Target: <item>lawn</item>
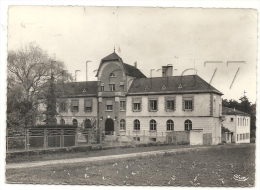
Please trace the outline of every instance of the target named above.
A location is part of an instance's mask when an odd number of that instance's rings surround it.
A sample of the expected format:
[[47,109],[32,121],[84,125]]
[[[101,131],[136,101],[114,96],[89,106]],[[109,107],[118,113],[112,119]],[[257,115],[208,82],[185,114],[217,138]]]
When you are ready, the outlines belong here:
[[[155,155],[144,157],[123,159],[110,161],[102,161],[91,163],[63,164],[40,167],[19,169],[8,169],[6,172],[6,181],[9,183],[29,183],[52,184],[62,184],[111,185],[149,185],[182,186],[218,186],[230,187],[243,186],[245,187],[254,186],[255,176],[255,145],[250,144],[241,146],[237,145],[212,146],[212,148],[204,150],[196,150],[187,152],[171,153],[166,153],[162,155]],[[233,178],[235,174],[248,178],[246,181],[238,181]]]

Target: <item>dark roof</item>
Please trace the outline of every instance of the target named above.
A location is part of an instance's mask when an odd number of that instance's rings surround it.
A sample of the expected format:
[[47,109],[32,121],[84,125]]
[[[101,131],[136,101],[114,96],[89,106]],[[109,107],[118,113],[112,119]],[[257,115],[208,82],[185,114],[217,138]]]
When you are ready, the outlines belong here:
[[98,92],[98,82],[96,81],[88,81],[86,82],[74,82],[64,83],[64,89],[62,83],[59,87],[59,91],[65,96],[89,96],[96,96]]
[[[220,95],[224,95],[223,94],[212,86],[197,75],[186,75],[184,76],[177,76],[165,77],[145,78],[135,79],[132,84],[128,91],[128,94],[145,94],[149,93],[154,94],[177,93],[193,93],[212,92]],[[181,86],[183,88],[178,88]]]
[[245,115],[250,116],[250,114],[244,112],[236,109],[234,111],[234,108],[232,108],[224,107],[223,105],[222,110],[222,115]]
[[122,65],[124,69],[124,71],[127,75],[137,78],[146,78],[146,76],[137,68],[131,65],[124,63],[121,57],[119,56],[114,52],[113,53],[107,56],[102,59],[101,60],[96,77],[98,76],[98,73],[103,63],[103,62],[113,60],[118,60]]
[[106,61],[107,60],[114,60],[121,59],[122,61],[122,58],[118,56],[114,51],[113,53],[103,58],[102,60]]
[[137,68],[131,65],[124,63],[123,64],[123,65],[130,76],[135,77],[138,79],[141,78],[146,78],[146,76]]

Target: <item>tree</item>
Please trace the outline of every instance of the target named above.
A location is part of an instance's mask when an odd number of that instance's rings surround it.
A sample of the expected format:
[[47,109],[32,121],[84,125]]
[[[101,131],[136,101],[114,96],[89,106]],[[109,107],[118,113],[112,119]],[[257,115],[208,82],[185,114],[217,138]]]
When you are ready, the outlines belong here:
[[[54,77],[55,75],[56,82],[61,81],[64,68],[64,63],[58,60],[54,57],[49,56],[46,52],[41,49],[37,44],[32,42],[27,45],[22,47],[15,51],[9,51],[7,62],[8,74],[7,107],[7,127],[24,127],[31,126],[35,124],[37,118],[41,113],[38,108],[39,104],[44,103],[46,104],[46,96],[44,93],[48,88],[48,82],[51,77],[51,69]],[[52,64],[54,60],[56,64]]]
[[45,93],[46,101],[46,111],[44,112],[46,116],[45,123],[48,125],[52,124],[56,124],[57,123],[55,117],[57,115],[57,111],[56,106],[57,102],[56,95],[57,97],[56,90],[56,89],[54,81],[54,77],[53,73],[51,73],[51,77],[49,81],[48,88],[47,92]]

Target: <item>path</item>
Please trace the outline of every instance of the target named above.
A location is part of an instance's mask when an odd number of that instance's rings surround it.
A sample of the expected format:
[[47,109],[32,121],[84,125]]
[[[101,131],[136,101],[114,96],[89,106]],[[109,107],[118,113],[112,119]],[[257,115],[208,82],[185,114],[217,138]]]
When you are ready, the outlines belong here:
[[6,169],[16,169],[21,168],[36,167],[49,165],[60,164],[80,163],[85,162],[90,162],[106,160],[110,160],[123,158],[127,158],[145,156],[159,154],[165,154],[165,152],[170,153],[179,152],[183,152],[193,150],[203,150],[211,148],[210,146],[208,147],[201,147],[173,149],[144,152],[132,153],[128,154],[114,155],[103,156],[95,157],[81,158],[77,158],[58,160],[42,161],[36,162],[22,163],[8,164],[6,165]]

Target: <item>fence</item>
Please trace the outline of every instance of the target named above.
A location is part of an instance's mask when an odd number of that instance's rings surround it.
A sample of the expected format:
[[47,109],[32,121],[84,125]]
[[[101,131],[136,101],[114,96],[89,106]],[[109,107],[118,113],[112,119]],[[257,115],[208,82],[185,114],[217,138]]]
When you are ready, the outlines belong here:
[[[59,129],[55,128],[39,129],[27,129],[20,131],[8,131],[6,139],[7,143],[7,152],[19,151],[40,150],[58,148],[70,147],[91,146],[110,146],[131,145],[152,143],[171,144],[190,144],[190,131],[171,131],[167,132],[147,131],[143,130],[137,131],[121,131],[117,132],[111,131],[103,131],[101,132],[89,130],[83,130],[79,128],[65,128]],[[203,134],[203,144],[211,144],[212,140],[212,136],[210,132],[210,134]]]

